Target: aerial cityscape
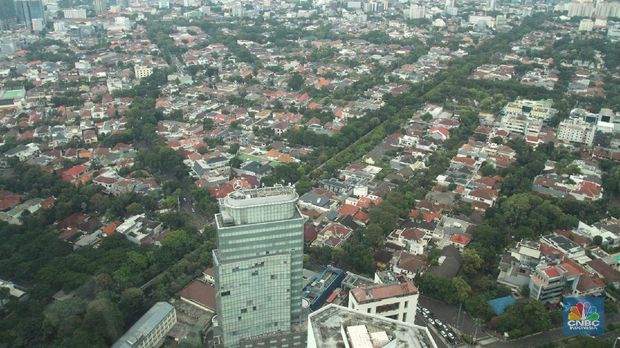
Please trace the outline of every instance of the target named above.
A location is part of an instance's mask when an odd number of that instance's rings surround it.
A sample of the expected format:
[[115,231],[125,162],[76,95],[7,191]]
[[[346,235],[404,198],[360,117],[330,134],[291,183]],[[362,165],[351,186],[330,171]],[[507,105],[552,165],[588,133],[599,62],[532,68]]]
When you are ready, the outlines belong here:
[[0,0],[0,347],[139,347],[272,348],[617,347],[620,335],[620,1],[573,0]]

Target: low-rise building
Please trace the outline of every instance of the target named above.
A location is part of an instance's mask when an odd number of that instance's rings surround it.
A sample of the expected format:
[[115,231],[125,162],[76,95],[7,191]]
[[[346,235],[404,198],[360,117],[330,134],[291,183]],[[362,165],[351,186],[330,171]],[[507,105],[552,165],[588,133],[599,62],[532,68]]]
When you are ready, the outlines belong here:
[[549,266],[549,267],[538,269],[530,276],[530,281],[529,286],[531,298],[544,303],[557,303],[560,301],[566,285],[566,279],[563,274],[559,272],[555,266]]
[[177,321],[176,312],[175,308],[167,302],[159,302],[151,307],[111,348],[147,348],[160,346],[163,342],[167,334]]
[[587,122],[580,119],[569,119],[562,121],[559,125],[557,135],[558,140],[572,143],[583,144],[587,146],[592,146],[595,134],[596,134],[596,125]]
[[395,284],[385,284],[362,287],[358,287],[351,290],[349,296],[348,308],[367,313],[375,314],[400,321],[407,322],[413,324],[415,319],[419,294],[418,290],[408,278],[402,276],[401,283]]
[[501,259],[499,267],[500,271],[496,281],[502,285],[510,288],[514,293],[520,293],[524,286],[529,286],[530,280],[530,275],[539,263],[541,259],[540,243],[531,241],[522,240],[513,248],[508,251]]
[[531,119],[526,116],[522,115],[507,115],[502,118],[501,123],[501,128],[513,133],[516,133],[527,136],[535,136],[539,135],[543,125],[543,121],[539,119]]
[[150,76],[153,72],[153,68],[151,67],[140,65],[135,65],[134,68],[135,78],[140,79]]

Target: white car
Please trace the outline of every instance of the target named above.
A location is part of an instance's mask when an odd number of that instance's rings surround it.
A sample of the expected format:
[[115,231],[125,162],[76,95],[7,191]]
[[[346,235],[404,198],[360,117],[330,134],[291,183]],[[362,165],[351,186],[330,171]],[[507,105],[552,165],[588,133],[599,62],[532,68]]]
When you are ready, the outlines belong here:
[[428,319],[428,322],[432,325],[436,324],[435,323],[435,321],[431,318],[432,319]]
[[435,320],[435,321],[438,327],[439,326],[443,326],[443,323],[438,319]]

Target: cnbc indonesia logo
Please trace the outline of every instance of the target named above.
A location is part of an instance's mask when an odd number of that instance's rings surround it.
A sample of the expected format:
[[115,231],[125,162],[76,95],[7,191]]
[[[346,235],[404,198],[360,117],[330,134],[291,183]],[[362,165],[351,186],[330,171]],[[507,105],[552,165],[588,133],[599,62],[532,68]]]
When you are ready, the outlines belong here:
[[569,303],[565,303],[565,313],[567,313],[564,319],[564,333],[568,335],[577,335],[581,334],[592,335],[597,335],[602,334],[604,330],[603,319],[603,303],[601,298],[580,299],[572,298],[567,298]]

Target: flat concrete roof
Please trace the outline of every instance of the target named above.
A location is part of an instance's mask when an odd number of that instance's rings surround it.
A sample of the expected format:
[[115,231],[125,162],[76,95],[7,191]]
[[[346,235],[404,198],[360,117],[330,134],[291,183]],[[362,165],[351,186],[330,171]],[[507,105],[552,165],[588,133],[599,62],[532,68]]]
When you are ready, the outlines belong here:
[[343,329],[350,327],[358,327],[362,325],[366,327],[367,331],[370,336],[379,335],[384,332],[393,348],[436,348],[437,346],[430,334],[429,330],[425,327],[402,322],[395,320],[346,308],[341,306],[330,304],[309,315],[309,324],[317,347],[326,348],[331,348],[344,347],[344,340],[347,339],[350,345],[351,338],[347,334],[343,335]]

